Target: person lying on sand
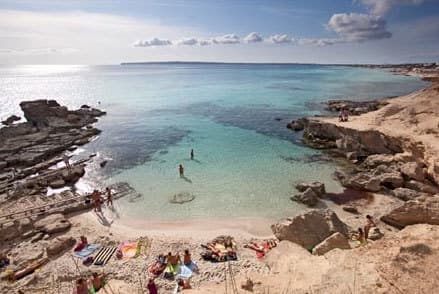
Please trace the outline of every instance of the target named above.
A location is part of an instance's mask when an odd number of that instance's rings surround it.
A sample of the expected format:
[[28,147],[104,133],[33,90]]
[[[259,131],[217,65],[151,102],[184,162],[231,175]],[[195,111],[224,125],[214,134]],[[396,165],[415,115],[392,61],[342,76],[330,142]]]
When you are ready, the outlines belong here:
[[367,240],[369,235],[369,232],[372,227],[376,227],[376,224],[372,216],[370,215],[366,215],[366,224],[364,228],[364,233],[366,241]]
[[100,290],[104,285],[104,276],[103,274],[99,274],[93,271],[92,278],[91,282],[93,287],[95,291],[96,292]]
[[84,236],[80,236],[80,240],[74,249],[74,251],[80,251],[85,248],[88,244],[88,241],[86,237]]
[[277,246],[277,243],[273,240],[269,240],[259,244],[254,242],[247,244],[244,245],[244,248],[248,248],[254,250],[256,253],[258,259],[262,259],[271,249]]
[[166,259],[164,255],[160,254],[157,258],[156,262],[151,266],[149,270],[151,274],[155,276],[156,277],[160,275],[166,268],[167,264]]

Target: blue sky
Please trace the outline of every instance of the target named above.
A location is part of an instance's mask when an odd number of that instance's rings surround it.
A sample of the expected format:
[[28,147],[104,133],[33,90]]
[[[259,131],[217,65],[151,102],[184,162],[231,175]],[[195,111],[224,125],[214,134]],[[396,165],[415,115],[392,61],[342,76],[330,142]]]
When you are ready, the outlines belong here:
[[18,1],[0,0],[0,64],[54,64],[58,63],[93,64],[112,64],[129,61],[152,61],[185,60],[239,62],[303,62],[326,63],[389,63],[439,61],[439,0],[283,0],[234,0],[180,0],[120,1],[98,0],[94,1],[68,0],[22,0]]

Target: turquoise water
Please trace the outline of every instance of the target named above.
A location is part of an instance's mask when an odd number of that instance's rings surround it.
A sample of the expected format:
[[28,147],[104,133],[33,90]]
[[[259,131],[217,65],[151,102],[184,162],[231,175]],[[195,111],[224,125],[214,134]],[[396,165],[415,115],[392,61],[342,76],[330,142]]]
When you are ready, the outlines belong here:
[[[99,160],[110,159],[105,168],[91,167],[88,172],[91,183],[127,181],[144,196],[134,201],[122,200],[117,207],[121,217],[167,221],[211,217],[253,217],[276,218],[296,213],[305,208],[289,200],[295,183],[304,180],[320,180],[325,182],[329,190],[336,191],[340,188],[332,178],[334,164],[323,160],[320,152],[301,146],[300,135],[287,130],[284,126],[293,118],[321,113],[323,109],[321,102],[334,98],[363,99],[404,94],[428,85],[415,78],[397,75],[382,71],[358,68],[310,65],[178,64],[152,64],[148,65],[113,66],[36,66],[0,67],[0,115],[2,119],[13,113],[19,114],[18,103],[23,100],[40,99],[55,99],[71,108],[87,104],[105,109],[108,113],[97,125],[103,132],[100,137],[87,146],[79,156],[98,151]],[[193,194],[196,200],[182,205],[169,203],[169,199],[175,194],[184,192]],[[178,176],[178,164],[184,164],[186,179]],[[195,160],[189,160],[192,147],[195,153]]]

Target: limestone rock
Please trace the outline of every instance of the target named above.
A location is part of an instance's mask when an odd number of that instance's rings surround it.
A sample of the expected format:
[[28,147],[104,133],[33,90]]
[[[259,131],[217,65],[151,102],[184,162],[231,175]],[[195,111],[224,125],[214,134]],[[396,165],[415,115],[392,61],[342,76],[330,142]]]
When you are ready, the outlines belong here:
[[312,210],[301,215],[283,220],[271,226],[271,228],[275,236],[280,240],[287,240],[298,244],[309,250],[310,250],[325,239],[334,233],[339,232],[347,237],[348,233],[348,226],[340,220],[334,212],[328,209],[324,210]]
[[195,199],[195,196],[192,194],[188,192],[180,192],[182,193],[175,194],[169,201],[170,203],[177,204],[181,204],[192,201]]
[[314,191],[312,188],[307,188],[305,191],[297,194],[292,197],[291,196],[291,200],[305,204],[311,207],[315,206],[318,202],[318,196]]
[[360,190],[364,190],[373,192],[377,192],[381,190],[381,179],[372,176],[366,173],[359,173],[359,174],[352,176],[347,176],[343,179],[341,179],[341,182],[343,186],[351,188]]
[[425,180],[425,175],[423,167],[420,163],[416,162],[408,162],[403,164],[400,168],[402,174],[410,179],[416,180],[421,182]]
[[13,259],[13,263],[19,268],[23,267],[34,261],[39,259],[43,257],[44,253],[43,249],[37,244],[34,244],[32,248],[28,248],[27,250],[21,250],[19,254],[15,255]]
[[75,239],[71,237],[57,237],[50,242],[46,248],[46,250],[48,257],[50,257],[55,256],[68,249],[74,246],[75,244]]
[[343,249],[351,249],[348,239],[342,234],[338,232],[336,232],[327,238],[319,244],[313,248],[312,253],[314,255],[322,255],[336,248]]
[[63,179],[57,179],[49,183],[49,185],[51,188],[56,189],[64,187],[66,183],[65,182]]
[[6,241],[11,240],[20,236],[20,232],[17,224],[13,222],[9,222],[4,224],[0,227],[0,241]]
[[379,229],[378,227],[372,227],[369,232],[368,237],[368,239],[376,241],[377,240],[381,239],[384,235]]
[[39,241],[42,240],[45,234],[42,232],[37,233],[31,240],[31,243],[34,243]]
[[48,234],[52,234],[62,232],[67,230],[71,227],[71,223],[61,214],[52,214],[34,223],[34,228]]
[[404,201],[412,200],[420,196],[426,195],[425,194],[411,189],[398,187],[400,188],[398,188],[393,190],[392,193],[394,196]]
[[311,188],[318,197],[320,197],[324,195],[326,193],[325,186],[323,183],[319,182],[304,182],[296,185],[296,189],[301,192],[303,192],[307,190],[309,188]]
[[439,195],[435,195],[433,196],[422,196],[415,199],[406,202],[401,206],[393,210],[386,215],[384,215],[381,219],[385,222],[395,227],[402,228],[409,225],[426,223],[425,224],[439,225]]
[[399,172],[393,171],[394,172],[390,172],[384,173],[378,176],[378,178],[380,182],[380,184],[389,188],[394,189],[400,187],[402,187],[404,184],[404,180]]
[[10,125],[17,121],[19,121],[21,118],[15,115],[12,115],[10,116],[5,120],[1,122],[3,123],[1,124],[6,125]]
[[300,131],[304,129],[305,125],[304,121],[306,120],[302,118],[303,119],[294,120],[287,124],[287,128],[292,129],[294,131]]
[[358,208],[356,208],[352,206],[343,206],[342,208],[343,210],[348,212],[350,213],[357,214],[359,213],[357,209]]
[[439,188],[435,186],[428,184],[420,182],[413,180],[411,180],[405,183],[405,187],[411,189],[421,192],[432,194],[434,194],[439,193]]

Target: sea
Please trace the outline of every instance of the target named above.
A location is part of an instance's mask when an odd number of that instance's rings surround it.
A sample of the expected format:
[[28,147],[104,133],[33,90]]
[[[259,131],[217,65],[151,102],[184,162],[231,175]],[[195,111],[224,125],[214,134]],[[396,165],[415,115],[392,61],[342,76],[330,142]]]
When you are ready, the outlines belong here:
[[[60,65],[0,66],[0,118],[4,119],[12,114],[22,115],[19,106],[20,100],[53,99],[70,108],[77,108],[85,104],[105,110],[107,114],[95,125],[103,132],[90,143],[73,152],[74,158],[80,158],[95,153],[94,164],[89,165],[86,176],[77,188],[86,190],[119,182],[127,182],[141,195],[118,200],[116,204],[118,218],[151,221],[190,221],[209,218],[228,220],[243,218],[256,218],[275,219],[296,214],[306,209],[303,205],[291,201],[290,197],[295,193],[294,186],[301,181],[323,181],[328,191],[338,192],[342,189],[332,176],[337,166],[326,154],[306,147],[301,143],[301,135],[286,128],[287,123],[298,117],[325,114],[324,101],[331,99],[365,100],[405,94],[429,85],[415,77],[394,74],[383,70],[343,66],[288,64],[151,63],[95,66]],[[192,197],[192,201],[180,205],[170,202],[178,194]],[[184,166],[184,177],[179,177],[179,164]],[[190,149],[194,149],[194,159],[190,158]],[[108,161],[104,168],[98,164],[103,161]]]

